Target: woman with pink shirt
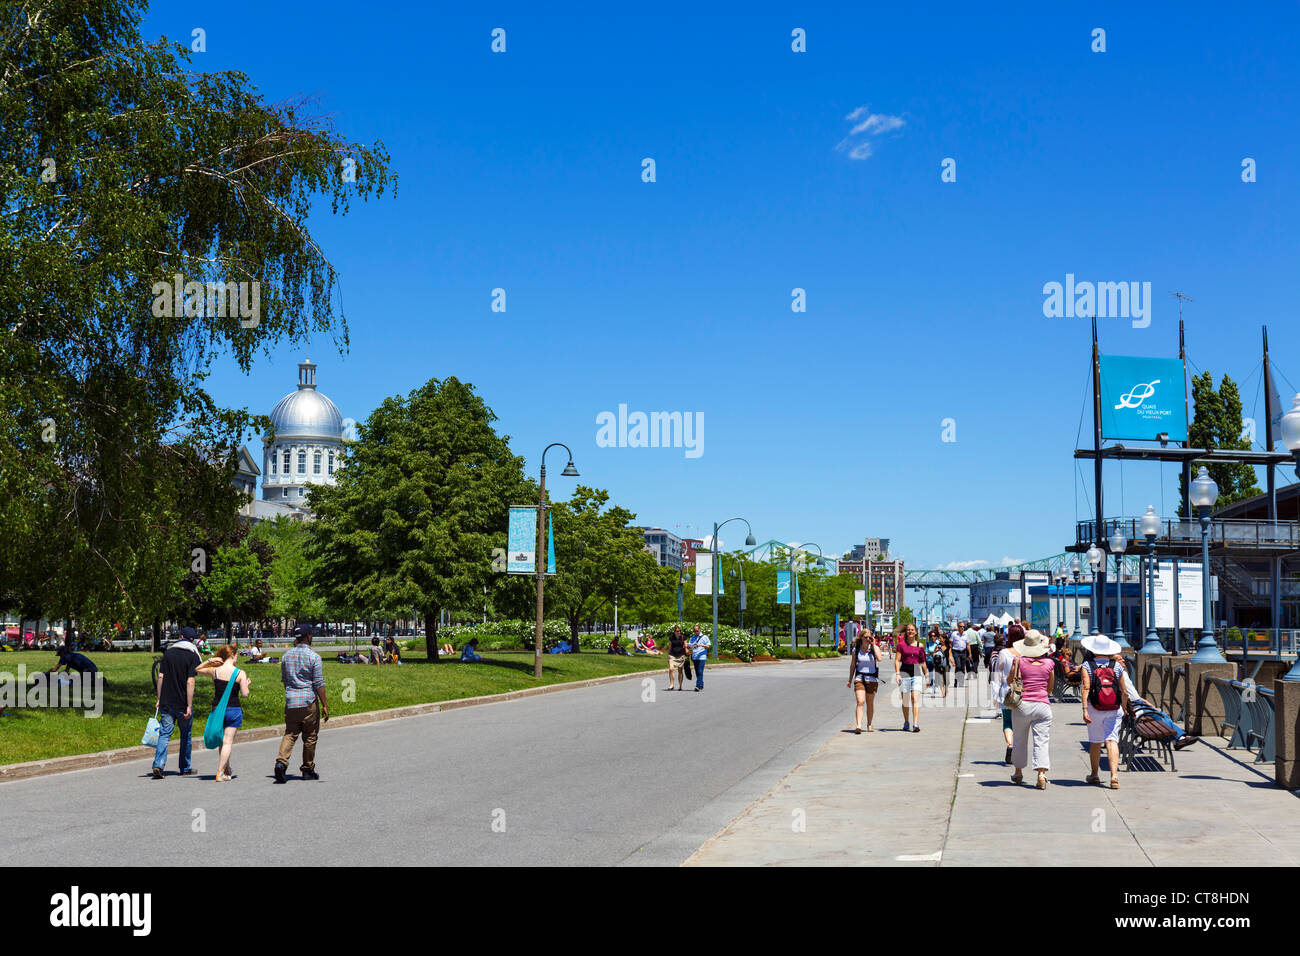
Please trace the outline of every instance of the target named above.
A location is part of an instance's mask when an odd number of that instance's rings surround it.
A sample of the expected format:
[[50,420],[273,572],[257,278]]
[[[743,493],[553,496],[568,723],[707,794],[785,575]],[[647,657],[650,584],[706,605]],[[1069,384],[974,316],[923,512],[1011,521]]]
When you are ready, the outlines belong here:
[[1047,786],[1047,773],[1050,768],[1049,748],[1052,713],[1049,700],[1055,672],[1055,661],[1048,656],[1047,638],[1038,630],[1031,630],[1024,638],[1012,645],[1017,656],[1012,666],[1008,683],[1013,683],[1018,678],[1023,684],[1022,696],[1018,706],[1012,709],[1013,738],[1012,761],[1015,771],[1011,782],[1018,784],[1023,782],[1023,770],[1030,762],[1032,740],[1032,762],[1037,775],[1037,789],[1044,790]]
[[[922,694],[927,677],[926,650],[919,642],[917,629],[914,624],[907,624],[900,633],[894,652],[895,681],[900,684],[902,713],[904,718],[903,732],[920,732],[919,715]],[[909,696],[911,705],[912,720],[909,725]]]

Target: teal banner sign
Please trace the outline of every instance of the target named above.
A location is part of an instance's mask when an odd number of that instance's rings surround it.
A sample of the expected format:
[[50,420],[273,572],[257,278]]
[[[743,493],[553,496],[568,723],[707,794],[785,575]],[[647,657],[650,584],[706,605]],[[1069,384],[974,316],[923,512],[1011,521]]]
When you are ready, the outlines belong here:
[[1184,367],[1181,359],[1171,359],[1104,355],[1100,357],[1101,418],[1103,439],[1156,441],[1161,433],[1166,433],[1170,442],[1186,442],[1188,437],[1187,404]]
[[[777,570],[777,604],[790,605],[791,579],[791,571]],[[800,603],[797,575],[794,576],[794,600],[796,605]]]

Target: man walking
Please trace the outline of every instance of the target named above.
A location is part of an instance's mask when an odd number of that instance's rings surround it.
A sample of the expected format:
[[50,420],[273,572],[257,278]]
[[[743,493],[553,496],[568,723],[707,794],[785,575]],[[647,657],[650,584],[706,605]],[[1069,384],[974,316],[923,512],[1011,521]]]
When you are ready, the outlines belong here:
[[957,629],[951,636],[951,649],[955,667],[954,682],[955,687],[963,686],[964,681],[964,675],[969,665],[968,642],[969,637],[966,632],[966,622],[960,620],[957,625]]
[[303,760],[301,766],[301,779],[306,780],[320,780],[314,761],[317,738],[321,720],[328,720],[329,714],[321,658],[312,648],[312,628],[308,625],[300,625],[292,632],[296,639],[293,648],[285,653],[281,661],[281,677],[285,690],[285,730],[274,767],[275,783],[286,783],[286,771],[299,735],[303,736]]
[[196,645],[197,633],[192,627],[183,627],[179,633],[180,639],[171,645],[164,653],[156,686],[156,708],[159,713],[159,731],[152,771],[153,779],[163,779],[169,741],[174,728],[180,730],[179,775],[194,774],[191,762],[192,748],[193,701],[196,669],[202,660]]
[[689,644],[692,654],[692,665],[695,669],[696,683],[695,691],[699,693],[703,688],[703,671],[708,657],[711,641],[709,637],[702,634],[699,624],[695,624]]

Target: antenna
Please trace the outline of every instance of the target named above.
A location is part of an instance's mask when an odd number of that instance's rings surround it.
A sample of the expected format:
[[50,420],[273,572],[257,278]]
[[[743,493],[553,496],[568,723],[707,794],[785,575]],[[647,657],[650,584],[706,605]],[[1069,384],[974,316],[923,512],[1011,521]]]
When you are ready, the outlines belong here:
[[1179,316],[1180,324],[1182,321],[1182,310],[1184,301],[1191,302],[1196,301],[1189,296],[1181,292],[1173,291],[1167,293],[1179,299]]

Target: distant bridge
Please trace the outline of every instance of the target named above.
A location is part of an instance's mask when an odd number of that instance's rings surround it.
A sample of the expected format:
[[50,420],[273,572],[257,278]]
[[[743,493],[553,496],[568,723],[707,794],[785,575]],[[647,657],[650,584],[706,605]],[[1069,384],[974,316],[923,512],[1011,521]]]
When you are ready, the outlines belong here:
[[[1063,553],[1054,556],[1009,566],[961,570],[937,569],[904,569],[904,586],[910,588],[960,588],[995,579],[998,573],[1005,572],[1015,581],[1020,571],[1048,572],[1052,574],[1069,574],[1069,564],[1076,557],[1080,557],[1084,576],[1092,570],[1081,556],[1070,553]],[[1137,556],[1131,555],[1125,558],[1125,580],[1138,581],[1139,567]],[[1113,559],[1108,555],[1108,567],[1113,567]]]

